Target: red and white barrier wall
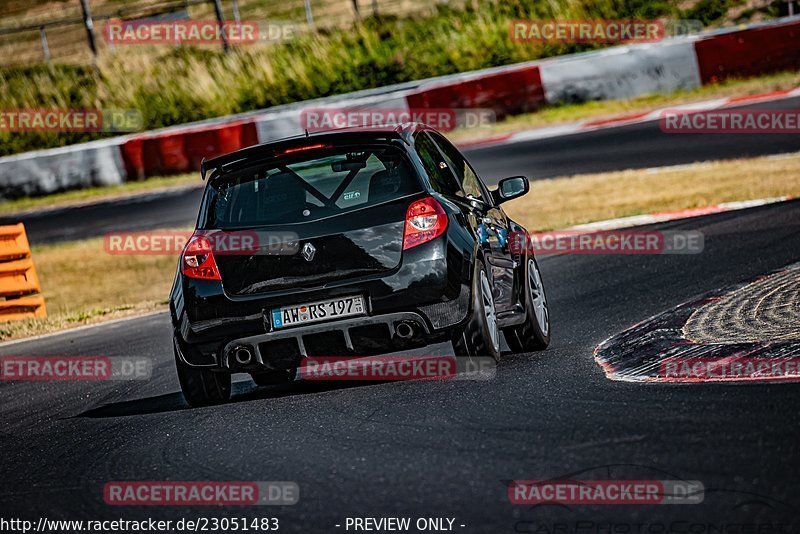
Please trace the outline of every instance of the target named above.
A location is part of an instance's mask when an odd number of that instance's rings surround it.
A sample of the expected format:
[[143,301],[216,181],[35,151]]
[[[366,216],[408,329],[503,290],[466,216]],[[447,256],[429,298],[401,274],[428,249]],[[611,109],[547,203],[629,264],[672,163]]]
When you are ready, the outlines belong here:
[[588,53],[542,61],[539,66],[547,103],[571,103],[595,100],[626,99],[646,94],[667,93],[682,89],[696,88],[701,84],[693,40],[686,39],[658,43],[623,46]]
[[125,138],[114,138],[58,148],[22,153],[0,158],[0,197],[7,198],[38,196],[65,190],[102,186],[118,185],[126,181],[128,175],[123,163],[121,149]]
[[181,128],[175,130],[130,136],[120,147],[126,173],[129,180],[142,179],[149,176],[179,174],[199,170],[202,158],[227,153],[259,142],[254,122],[250,120],[238,120],[227,123]]
[[770,24],[763,24],[733,31],[720,32],[703,39],[699,39],[695,44],[700,77],[703,84],[713,83],[734,76],[750,76],[800,68],[800,23],[796,19]]
[[430,81],[408,95],[408,106],[413,109],[448,108],[462,109],[467,108],[492,108],[499,117],[534,111],[546,103],[539,65],[534,62],[502,68],[463,74],[450,81]]
[[199,170],[200,160],[254,144],[303,133],[301,115],[304,107],[387,108],[395,109],[490,108],[500,117],[536,110],[543,104],[629,98],[651,93],[665,93],[716,82],[731,76],[749,76],[800,68],[800,18],[791,18],[730,30],[721,30],[688,38],[671,39],[656,43],[626,45],[590,52],[454,75],[270,109],[263,111],[62,148],[37,151],[0,158],[0,197],[41,195],[65,189],[114,184],[126,181]]

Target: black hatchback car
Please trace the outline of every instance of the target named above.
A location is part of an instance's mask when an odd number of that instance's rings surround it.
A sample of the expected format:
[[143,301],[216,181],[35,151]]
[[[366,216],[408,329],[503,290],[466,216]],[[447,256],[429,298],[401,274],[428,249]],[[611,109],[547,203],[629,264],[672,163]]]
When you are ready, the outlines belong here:
[[207,182],[196,229],[181,256],[170,299],[177,370],[183,394],[191,406],[221,403],[230,397],[232,373],[249,373],[258,385],[291,381],[304,358],[314,356],[362,356],[393,352],[451,340],[457,355],[500,357],[500,331],[513,351],[521,352],[545,349],[550,341],[550,323],[545,294],[536,260],[528,247],[511,247],[511,236],[527,235],[525,229],[507,217],[500,204],[527,192],[530,184],[524,176],[502,179],[495,190],[489,191],[461,153],[440,134],[424,125],[413,124],[393,129],[347,130],[308,135],[255,146],[203,162],[202,173]]

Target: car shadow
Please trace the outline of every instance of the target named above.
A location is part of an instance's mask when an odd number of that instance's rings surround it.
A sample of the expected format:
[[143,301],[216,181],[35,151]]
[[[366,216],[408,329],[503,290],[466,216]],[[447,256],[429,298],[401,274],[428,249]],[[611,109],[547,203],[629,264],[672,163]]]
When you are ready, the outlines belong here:
[[[257,386],[248,380],[233,383],[231,399],[225,405],[266,399],[309,394],[348,388],[378,384],[383,382],[340,381],[336,382],[309,382],[299,381],[288,384],[273,386]],[[87,410],[67,419],[80,418],[113,418],[174,412],[191,409],[180,392],[175,392],[156,396],[110,403]]]
[[[393,380],[381,381],[372,380],[368,381],[357,380],[353,381],[336,380],[332,381],[314,381],[300,380],[287,384],[272,386],[258,386],[248,379],[236,381],[232,385],[232,393],[230,401],[223,405],[228,405],[237,403],[299,395],[304,395],[346,389],[398,382]],[[175,412],[191,409],[185,401],[181,392],[175,392],[156,396],[110,403],[87,410],[69,418],[112,418]],[[503,359],[513,355],[509,350],[503,350]]]
[[121,417],[162,413],[183,410],[189,408],[180,392],[176,392],[167,394],[139,399],[111,403],[90,409],[69,418],[100,418]]

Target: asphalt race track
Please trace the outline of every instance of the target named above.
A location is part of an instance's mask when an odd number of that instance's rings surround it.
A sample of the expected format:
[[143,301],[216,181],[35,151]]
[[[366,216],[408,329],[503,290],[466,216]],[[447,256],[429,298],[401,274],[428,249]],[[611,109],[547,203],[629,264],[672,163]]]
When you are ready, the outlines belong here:
[[[93,355],[147,357],[156,361],[153,380],[133,382],[0,382],[4,421],[0,438],[0,508],[23,518],[107,519],[116,518],[278,517],[285,532],[343,532],[347,516],[453,517],[456,532],[665,532],[640,525],[679,522],[678,532],[748,532],[712,530],[726,525],[792,523],[796,533],[800,518],[799,384],[635,384],[608,380],[592,357],[592,349],[611,335],[699,295],[797,262],[800,251],[800,200],[781,204],[656,225],[657,229],[703,231],[705,251],[698,255],[558,256],[541,259],[555,331],[551,348],[544,353],[505,355],[492,381],[426,381],[326,387],[319,385],[256,389],[249,381],[238,384],[231,405],[190,411],[183,403],[173,365],[168,317],[161,314],[2,347],[2,355]],[[103,483],[122,480],[212,480],[295,481],[300,487],[300,503],[290,507],[202,508],[105,506],[102,495]],[[706,490],[703,503],[690,505],[542,506],[511,505],[505,487],[513,479],[544,479],[569,475],[577,479],[680,479],[701,481]],[[609,530],[604,520],[620,524],[625,530]],[[580,521],[579,528],[558,526]]]
[[[465,151],[470,160],[487,183],[494,184],[501,178],[523,174],[534,180],[566,175],[692,163],[699,161],[737,158],[800,151],[800,136],[759,134],[664,134],[656,121],[600,130],[555,138],[484,147]],[[161,193],[143,196],[133,199],[110,201],[94,205],[0,219],[0,224],[24,222],[31,242],[36,244],[100,236],[110,231],[128,231],[192,226],[196,217],[201,192],[198,174],[198,188],[165,194]],[[800,97],[742,107],[743,109],[793,109],[800,107]]]
[[[575,135],[499,146],[474,151],[468,155],[483,176],[495,179],[522,173],[534,179],[593,172],[601,172],[692,163],[698,161],[753,157],[800,150],[800,138],[791,135],[707,134],[668,134],[661,131],[657,121],[597,130]],[[740,107],[743,109],[797,109],[800,105],[800,97]]]

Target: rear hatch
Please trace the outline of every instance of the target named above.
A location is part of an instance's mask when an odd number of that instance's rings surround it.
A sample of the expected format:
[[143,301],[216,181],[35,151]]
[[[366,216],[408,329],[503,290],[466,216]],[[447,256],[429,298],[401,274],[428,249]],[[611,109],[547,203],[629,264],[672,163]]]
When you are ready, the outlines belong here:
[[421,191],[418,180],[400,148],[386,144],[359,148],[313,145],[292,151],[258,165],[213,178],[206,191],[201,218],[201,229],[212,234],[239,235],[249,239],[219,241],[230,243],[246,243],[251,246],[233,247],[215,255],[226,292],[235,295],[247,295],[298,287],[315,287],[333,281],[384,273],[397,267],[401,261],[405,215],[410,196]]

